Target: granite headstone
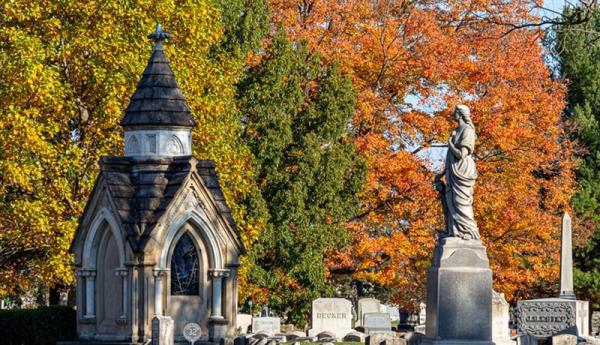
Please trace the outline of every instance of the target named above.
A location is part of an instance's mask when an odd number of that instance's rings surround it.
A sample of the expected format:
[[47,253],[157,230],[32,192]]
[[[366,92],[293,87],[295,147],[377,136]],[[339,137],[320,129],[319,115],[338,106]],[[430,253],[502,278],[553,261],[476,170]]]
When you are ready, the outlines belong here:
[[363,325],[367,331],[368,334],[371,334],[372,332],[387,331],[391,331],[391,321],[389,313],[383,313],[379,312],[377,313],[367,313],[363,314]]
[[280,333],[280,318],[276,317],[254,317],[252,320],[252,333],[264,332],[270,335],[274,335],[275,334]]
[[387,305],[386,306],[386,310],[389,315],[392,322],[395,321],[400,321],[400,315],[399,308],[395,306]]
[[341,339],[347,334],[353,331],[352,326],[352,304],[349,300],[341,298],[320,298],[312,301],[312,327],[307,334],[310,336],[314,336],[326,331],[334,333],[337,339]]
[[249,329],[249,328],[252,324],[252,315],[250,314],[237,314],[236,317],[236,324],[239,331],[240,329],[240,333],[248,333]]
[[366,313],[375,313],[380,312],[380,301],[376,299],[372,298],[363,298],[358,300],[358,321],[361,325],[363,320],[363,315]]
[[494,291],[492,301],[492,339],[496,345],[510,345],[515,343],[510,339],[509,319],[509,305],[506,301],[503,293],[498,293]]

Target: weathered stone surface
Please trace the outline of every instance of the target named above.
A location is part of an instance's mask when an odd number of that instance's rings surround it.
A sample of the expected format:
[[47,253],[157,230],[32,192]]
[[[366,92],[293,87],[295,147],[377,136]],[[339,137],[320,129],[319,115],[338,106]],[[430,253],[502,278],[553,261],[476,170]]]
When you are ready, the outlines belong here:
[[417,321],[419,325],[425,325],[426,323],[427,310],[427,306],[426,303],[421,302],[419,305],[419,308],[418,321]]
[[320,332],[317,336],[318,341],[323,342],[335,342],[336,340],[336,334],[335,332],[323,331],[324,332]]
[[252,324],[252,315],[250,314],[237,314],[236,317],[236,321],[237,327],[241,334],[242,333],[248,333],[249,329],[249,328]]
[[592,314],[592,320],[591,335],[595,336],[600,334],[600,311],[593,311]]
[[562,334],[560,335],[556,335],[552,337],[552,345],[577,345],[577,336],[568,334]]
[[269,331],[263,331],[265,330],[261,331],[260,331],[251,335],[252,338],[261,339],[267,338],[271,336],[273,334]]
[[343,341],[348,342],[364,342],[365,340],[366,335],[363,333],[354,331],[349,333],[343,337]]
[[[585,336],[578,339],[579,343],[579,344],[594,345],[600,345],[600,339],[595,337],[589,336]],[[583,339],[583,342],[580,341]]]
[[313,336],[325,331],[332,332],[334,338],[341,339],[348,333],[352,331],[352,304],[349,300],[340,298],[320,298],[312,301],[312,329],[309,330],[308,335]]
[[589,334],[588,325],[588,302],[567,299],[553,298],[520,301],[517,307],[516,314],[517,328],[519,335],[533,335],[539,338],[548,338],[554,335],[564,333],[583,336]]
[[252,331],[255,333],[264,332],[271,336],[275,334],[280,333],[280,318],[276,317],[255,317],[252,321]]
[[395,341],[395,339],[399,339],[399,338],[395,336],[393,332],[374,332],[368,335],[367,336],[365,342],[366,345],[380,345],[387,341],[389,345],[389,343]]
[[417,333],[424,335],[425,335],[426,331],[426,325],[418,325],[414,327],[414,332]]
[[434,344],[455,343],[461,341],[481,345],[492,345],[492,276],[485,248],[479,240],[464,240],[458,237],[446,237],[439,240],[434,253],[433,262],[428,274],[427,296],[427,314],[426,335],[425,344]]
[[363,315],[366,313],[375,313],[380,312],[380,301],[374,298],[363,298],[358,300],[358,321],[361,326],[363,322]]
[[492,339],[496,345],[510,345],[515,342],[510,339],[509,318],[509,305],[506,301],[503,293],[498,293],[494,291],[493,293],[492,306]]
[[363,316],[363,325],[368,333],[375,331],[391,331],[391,321],[389,313],[364,313]]
[[400,314],[399,309],[398,307],[389,305],[385,305],[386,309],[386,311],[390,316],[391,321],[400,321]]
[[174,322],[172,318],[167,316],[154,316],[152,323],[152,345],[173,345],[174,341]]
[[576,296],[574,292],[573,281],[573,270],[572,247],[572,241],[571,218],[568,213],[565,212],[562,217],[561,236],[561,250],[560,273],[560,291],[559,298],[576,300]]

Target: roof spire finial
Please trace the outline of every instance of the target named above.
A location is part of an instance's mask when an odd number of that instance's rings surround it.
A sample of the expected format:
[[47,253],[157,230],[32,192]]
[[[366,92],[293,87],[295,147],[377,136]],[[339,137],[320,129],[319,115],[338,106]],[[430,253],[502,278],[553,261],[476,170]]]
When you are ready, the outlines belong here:
[[172,38],[170,34],[162,30],[160,23],[157,23],[157,25],[155,31],[148,35],[148,38],[153,40],[155,41],[155,45],[153,49],[154,50],[163,50],[162,43],[163,40]]

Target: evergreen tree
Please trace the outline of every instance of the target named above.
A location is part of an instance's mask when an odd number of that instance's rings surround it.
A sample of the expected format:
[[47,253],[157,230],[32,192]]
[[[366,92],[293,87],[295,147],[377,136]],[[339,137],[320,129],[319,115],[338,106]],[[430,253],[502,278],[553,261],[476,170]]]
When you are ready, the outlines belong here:
[[[579,297],[587,299],[595,303],[600,302],[600,156],[600,41],[598,41],[598,32],[600,32],[600,9],[595,9],[588,21],[582,24],[556,27],[554,38],[556,53],[560,66],[560,75],[568,81],[568,103],[567,116],[572,117],[576,129],[575,134],[585,150],[581,154],[581,164],[577,173],[577,177],[580,187],[573,199],[572,204],[581,219],[595,228],[589,242],[584,246],[576,251],[575,264],[575,286]],[[564,14],[571,15],[573,11],[578,11],[582,9],[567,9]]]
[[251,298],[259,304],[268,304],[270,308],[291,322],[301,325],[306,321],[313,299],[334,294],[333,286],[328,282],[327,257],[333,249],[338,250],[347,244],[350,239],[344,224],[358,212],[359,204],[357,194],[362,188],[365,176],[365,164],[357,154],[349,124],[354,112],[355,96],[349,80],[343,77],[336,66],[323,66],[318,58],[309,55],[303,43],[290,43],[284,32],[278,31],[260,64],[250,69],[239,87],[239,99],[246,123],[245,137],[256,160],[256,178],[268,210],[269,220],[265,229],[249,251],[249,261],[253,262],[249,276],[253,287],[242,299]]

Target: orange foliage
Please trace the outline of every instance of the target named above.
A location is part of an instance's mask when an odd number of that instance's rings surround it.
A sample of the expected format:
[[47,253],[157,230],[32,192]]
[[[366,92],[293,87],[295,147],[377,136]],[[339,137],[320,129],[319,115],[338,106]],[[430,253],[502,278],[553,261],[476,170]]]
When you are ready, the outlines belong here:
[[426,274],[437,231],[443,226],[440,203],[433,185],[434,174],[441,169],[423,154],[432,143],[444,143],[454,126],[450,115],[455,104],[464,103],[471,107],[472,117],[478,132],[476,155],[480,174],[475,191],[476,218],[490,257],[496,289],[507,294],[507,298],[524,297],[541,282],[556,282],[560,212],[567,206],[574,189],[572,145],[562,132],[561,113],[564,106],[565,86],[553,80],[543,61],[539,30],[518,30],[507,33],[508,27],[492,23],[529,20],[528,1],[512,2],[462,1],[272,0],[274,20],[283,24],[292,39],[306,39],[312,52],[321,56],[326,63],[336,62],[351,79],[358,94],[356,114],[352,124],[357,136],[357,147],[368,163],[369,174],[362,198],[364,213],[350,223],[349,228],[355,235],[354,245],[346,252],[332,254],[329,262],[333,271],[351,271],[357,278],[396,288],[395,301],[408,307],[423,299]]

